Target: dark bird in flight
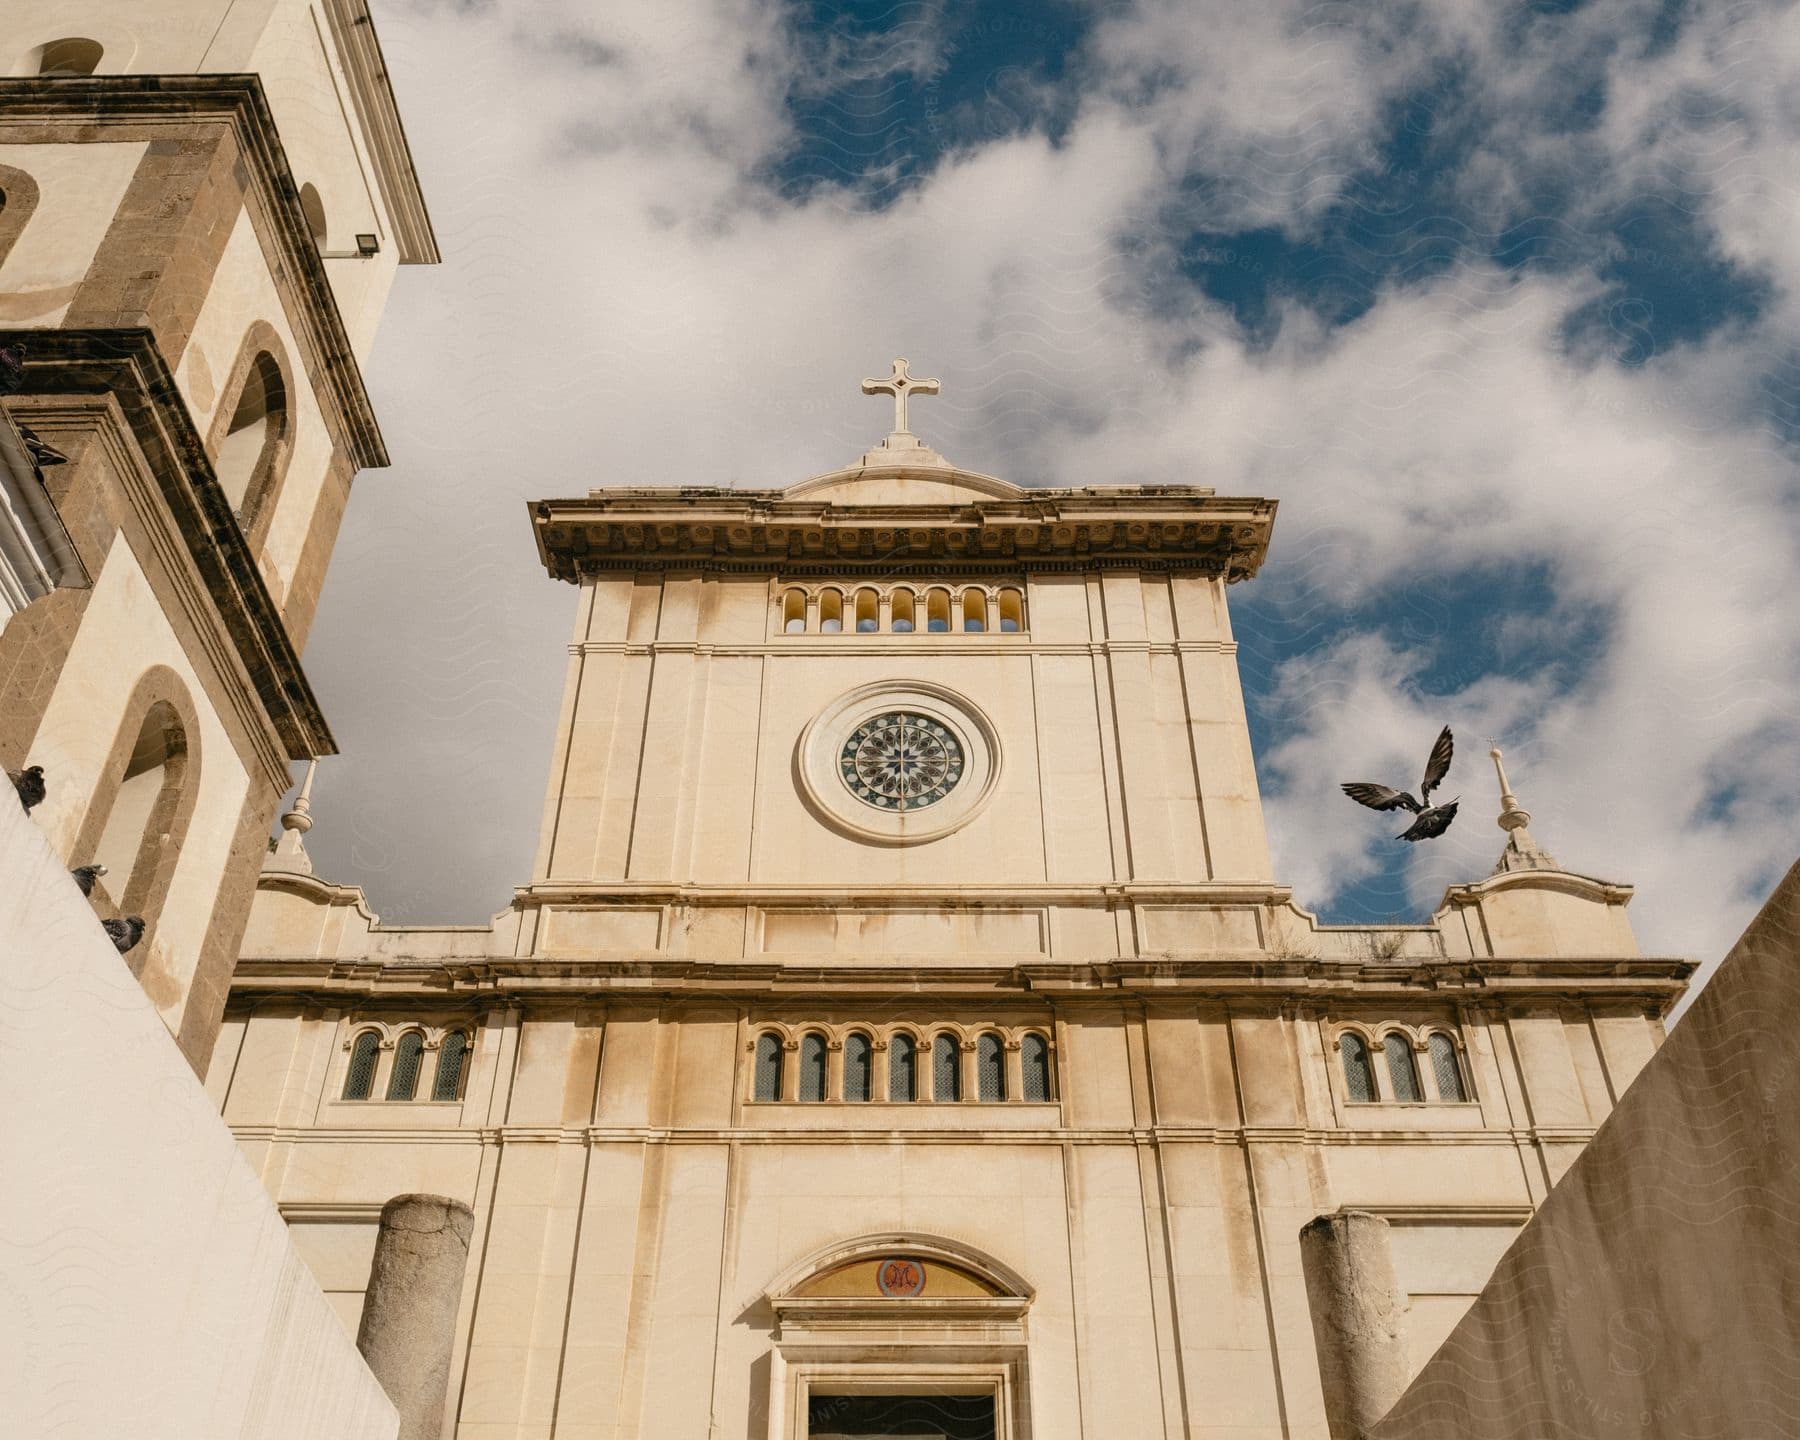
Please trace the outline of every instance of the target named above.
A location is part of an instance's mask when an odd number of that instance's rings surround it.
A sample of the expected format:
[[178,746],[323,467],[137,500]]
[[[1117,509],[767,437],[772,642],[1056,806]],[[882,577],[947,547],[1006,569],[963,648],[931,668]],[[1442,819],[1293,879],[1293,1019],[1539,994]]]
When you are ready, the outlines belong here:
[[146,927],[143,918],[139,916],[131,916],[123,919],[104,919],[100,922],[120,954],[126,954],[139,943]]
[[24,379],[24,358],[26,347],[22,340],[9,347],[0,347],[0,395],[16,394],[22,387]]
[[1455,799],[1437,806],[1430,805],[1431,792],[1444,780],[1452,761],[1453,739],[1451,729],[1447,725],[1437,737],[1427,761],[1418,800],[1409,793],[1371,782],[1349,782],[1342,785],[1344,793],[1364,806],[1380,811],[1404,808],[1416,816],[1409,829],[1396,838],[1411,842],[1438,837],[1446,832],[1457,813],[1458,803]]
[[21,771],[8,770],[7,774],[16,791],[25,811],[29,812],[46,798],[46,788],[42,766],[32,765]]
[[19,434],[34,463],[41,469],[67,463],[67,456],[43,440],[28,426],[21,424],[16,427]]
[[83,896],[91,896],[95,882],[101,876],[107,873],[107,867],[103,864],[96,863],[74,868],[70,872]]

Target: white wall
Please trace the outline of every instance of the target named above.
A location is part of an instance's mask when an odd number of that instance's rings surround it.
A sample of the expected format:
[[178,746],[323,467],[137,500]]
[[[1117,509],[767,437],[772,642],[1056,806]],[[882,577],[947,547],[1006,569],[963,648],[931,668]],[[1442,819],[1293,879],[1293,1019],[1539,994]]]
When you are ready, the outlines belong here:
[[107,939],[35,821],[0,793],[0,952],[9,1002],[0,1014],[0,1147],[9,1179],[0,1190],[0,1409],[6,1433],[41,1440],[128,1433],[136,1440],[254,1437],[264,1440],[393,1440],[398,1418],[289,1240],[286,1227],[156,1013]]

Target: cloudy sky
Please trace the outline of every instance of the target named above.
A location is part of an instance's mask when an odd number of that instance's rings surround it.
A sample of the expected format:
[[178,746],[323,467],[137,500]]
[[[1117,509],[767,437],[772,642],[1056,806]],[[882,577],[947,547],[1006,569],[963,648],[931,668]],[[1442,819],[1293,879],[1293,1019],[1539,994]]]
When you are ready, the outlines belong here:
[[[395,463],[358,481],[306,660],[344,753],[321,767],[310,847],[322,875],[360,884],[388,923],[475,922],[504,907],[531,866],[576,594],[537,566],[524,502],[613,484],[783,485],[847,462],[886,430],[888,413],[856,385],[903,353],[945,393],[917,405],[913,428],[959,464],[1031,485],[1184,482],[1281,499],[1271,561],[1231,596],[1277,871],[1302,904],[1340,922],[1424,918],[1448,884],[1485,875],[1501,845],[1485,739],[1498,736],[1538,837],[1567,867],[1638,886],[1632,914],[1645,950],[1717,958],[1800,848],[1800,629],[1793,582],[1800,525],[1800,7],[1753,3],[1434,3],[784,4],[769,0],[381,0],[375,11],[446,263],[402,272],[367,374]],[[1463,818],[1444,841],[1414,850],[1336,792],[1339,779],[1413,777],[1441,724],[1457,729]]]

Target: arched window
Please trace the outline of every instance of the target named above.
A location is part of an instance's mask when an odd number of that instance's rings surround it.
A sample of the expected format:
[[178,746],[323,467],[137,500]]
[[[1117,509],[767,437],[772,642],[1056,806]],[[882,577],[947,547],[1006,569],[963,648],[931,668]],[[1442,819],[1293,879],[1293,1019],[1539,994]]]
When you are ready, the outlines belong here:
[[979,589],[969,588],[963,594],[963,631],[968,632],[978,632],[985,631],[987,627],[987,607],[985,593]]
[[120,908],[139,908],[159,865],[165,839],[169,836],[186,776],[188,757],[187,737],[178,712],[165,700],[151,705],[142,721],[94,851],[94,860],[107,868],[99,883]]
[[783,596],[783,633],[803,633],[806,629],[806,597],[804,591],[797,589],[789,589]]
[[775,1032],[766,1032],[759,1037],[756,1047],[754,1097],[757,1101],[779,1101],[782,1097],[782,1039]]
[[89,39],[70,37],[47,43],[39,48],[37,74],[44,77],[80,77],[94,74],[104,52],[100,43]]
[[843,629],[843,597],[840,591],[828,588],[821,592],[819,601],[820,629],[821,633],[840,633]]
[[1345,1032],[1339,1036],[1338,1047],[1343,1067],[1348,1099],[1356,1103],[1373,1102],[1376,1098],[1373,1072],[1367,1046],[1360,1036],[1352,1032]]
[[309,183],[302,185],[300,192],[300,201],[308,229],[317,250],[324,251],[327,243],[327,222],[322,200],[316,187]]
[[891,631],[898,633],[912,633],[915,629],[915,603],[912,590],[900,588],[892,592],[891,601]]
[[1440,1032],[1431,1034],[1428,1039],[1428,1048],[1440,1101],[1452,1103],[1467,1102],[1468,1096],[1455,1044],[1449,1036]]
[[1416,1102],[1422,1099],[1418,1076],[1413,1060],[1410,1040],[1401,1032],[1391,1032],[1383,1038],[1390,1086],[1390,1099],[1401,1102]]
[[857,592],[855,599],[855,629],[857,633],[872,633],[877,631],[879,626],[878,611],[878,595],[874,589],[865,587]]
[[801,1038],[797,1099],[803,1102],[819,1102],[826,1098],[826,1061],[827,1049],[825,1037],[817,1033],[809,1033]]
[[1000,590],[997,605],[999,616],[998,628],[1001,632],[1012,633],[1021,631],[1023,627],[1023,600],[1021,592],[1014,588]]
[[894,1034],[889,1043],[889,1100],[893,1102],[911,1102],[917,1099],[916,1080],[916,1043],[911,1035],[902,1032]]
[[423,1054],[424,1036],[416,1030],[408,1030],[397,1042],[393,1067],[390,1076],[386,1096],[389,1101],[410,1101],[415,1098]]
[[960,1072],[960,1043],[955,1033],[945,1032],[937,1035],[932,1041],[933,1097],[936,1101],[956,1101],[961,1099]]
[[468,1045],[468,1037],[462,1031],[451,1031],[444,1036],[439,1051],[431,1098],[435,1101],[454,1101],[461,1098]]
[[1051,1099],[1047,1041],[1040,1034],[1027,1033],[1022,1040],[1021,1057],[1022,1099],[1027,1102],[1047,1102]]
[[843,1098],[847,1101],[865,1102],[872,1099],[872,1046],[869,1037],[859,1032],[854,1032],[845,1039],[843,1055]]
[[346,1100],[365,1100],[370,1098],[379,1051],[380,1037],[376,1031],[366,1030],[357,1036],[353,1044],[342,1096]]
[[1004,1047],[1000,1035],[992,1033],[984,1033],[977,1040],[977,1057],[978,1097],[981,1102],[1004,1101],[1006,1096]]
[[934,633],[948,632],[950,626],[950,596],[947,590],[935,588],[927,593],[927,631]]
[[219,445],[215,467],[221,487],[244,528],[249,529],[273,479],[279,451],[287,429],[287,395],[280,367],[271,354],[259,351],[250,364],[224,436]]

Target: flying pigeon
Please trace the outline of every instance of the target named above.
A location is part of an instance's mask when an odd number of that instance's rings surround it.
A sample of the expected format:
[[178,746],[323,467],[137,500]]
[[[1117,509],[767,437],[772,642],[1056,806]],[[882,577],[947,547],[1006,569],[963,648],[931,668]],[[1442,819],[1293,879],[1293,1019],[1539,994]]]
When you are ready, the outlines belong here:
[[1431,792],[1442,783],[1450,767],[1453,751],[1453,736],[1447,725],[1437,738],[1429,755],[1417,801],[1409,793],[1371,782],[1351,782],[1341,785],[1344,793],[1361,804],[1381,812],[1402,807],[1417,816],[1409,829],[1396,838],[1411,842],[1438,837],[1446,832],[1457,813],[1458,801],[1454,800],[1435,806],[1429,805]]
[[67,456],[43,440],[28,426],[21,424],[16,427],[19,434],[34,463],[41,469],[67,463]]
[[42,766],[32,765],[21,771],[8,770],[7,774],[16,791],[24,809],[28,813],[46,797],[46,788]]
[[107,867],[103,864],[96,863],[74,868],[70,872],[83,896],[91,896],[97,878],[107,873]]
[[131,916],[123,919],[104,919],[100,922],[120,954],[126,954],[139,943],[146,927],[143,918],[139,916]]
[[23,364],[26,347],[22,340],[9,347],[0,347],[0,395],[16,394],[22,387],[24,379],[24,368]]

